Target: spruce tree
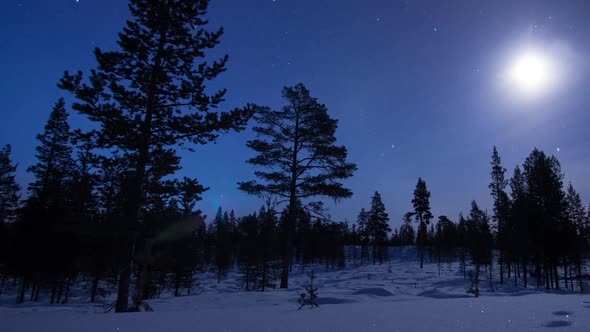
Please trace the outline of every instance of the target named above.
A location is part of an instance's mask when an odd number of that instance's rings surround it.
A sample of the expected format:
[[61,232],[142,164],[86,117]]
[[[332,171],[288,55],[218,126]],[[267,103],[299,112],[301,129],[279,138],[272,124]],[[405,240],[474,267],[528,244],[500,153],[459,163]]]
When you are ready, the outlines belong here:
[[499,261],[500,271],[500,283],[503,284],[504,278],[503,268],[507,249],[507,234],[506,225],[509,214],[510,207],[510,203],[505,189],[508,184],[508,181],[505,177],[506,169],[502,166],[500,157],[496,147],[493,147],[491,166],[492,166],[491,177],[491,182],[488,187],[491,191],[494,207],[494,213],[493,217],[495,229],[497,236],[497,240],[500,251]]
[[75,163],[72,157],[71,133],[68,121],[68,114],[65,108],[65,102],[62,97],[55,105],[44,128],[44,132],[36,136],[39,144],[36,148],[36,156],[37,162],[26,170],[34,175],[34,181],[28,185],[30,200],[36,200],[42,209],[47,209],[50,205],[64,204],[65,192],[68,183],[71,181],[75,167]]
[[[528,269],[529,259],[532,251],[533,235],[533,230],[536,226],[534,216],[532,216],[532,211],[527,192],[527,187],[526,180],[520,167],[516,165],[510,182],[512,203],[510,215],[506,226],[507,242],[513,257],[516,261],[516,267],[521,266],[523,272],[522,274],[525,288],[528,284]],[[517,286],[516,271],[515,272],[515,287]]]
[[11,145],[7,145],[0,150],[0,224],[5,223],[11,223],[15,221],[17,216],[17,210],[19,206],[20,196],[19,192],[21,187],[16,183],[15,174],[17,166],[12,163],[11,156]]
[[351,177],[357,165],[347,162],[347,148],[336,145],[335,133],[338,121],[333,119],[328,115],[326,106],[310,95],[310,91],[302,84],[291,87],[284,87],[282,96],[289,102],[279,112],[266,108],[259,111],[256,115],[257,125],[254,129],[259,138],[247,142],[247,146],[258,154],[246,162],[266,169],[266,171],[259,170],[254,173],[262,182],[252,181],[239,183],[239,188],[247,193],[260,196],[273,195],[288,201],[289,215],[284,226],[285,237],[280,288],[287,288],[289,271],[293,254],[294,233],[297,222],[298,210],[307,207],[314,210],[321,207],[321,203],[311,202],[302,207],[300,202],[320,196],[328,197],[336,200],[351,197],[353,193],[339,181]]
[[[63,99],[59,99],[53,108],[45,125],[43,133],[36,136],[40,144],[36,147],[36,154],[37,162],[27,169],[34,175],[34,181],[28,185],[29,197],[26,202],[23,213],[23,219],[18,228],[18,244],[23,247],[18,250],[25,256],[21,260],[21,265],[23,276],[17,300],[18,303],[23,302],[25,289],[32,285],[32,293],[36,293],[42,280],[51,280],[51,286],[54,290],[59,289],[60,295],[64,290],[66,302],[68,291],[67,280],[73,273],[72,269],[76,262],[76,256],[79,250],[76,244],[78,237],[72,218],[74,214],[72,210],[73,197],[72,192],[73,177],[75,173],[75,163],[72,157],[71,133],[68,121],[68,116]],[[27,247],[35,247],[36,252]],[[32,299],[37,297],[32,295]]]
[[407,213],[405,218],[409,219],[413,216],[419,224],[417,236],[417,245],[420,257],[420,268],[423,268],[424,253],[427,242],[428,225],[433,216],[430,210],[430,193],[427,189],[426,182],[419,177],[414,193],[414,198],[411,200],[415,211]]
[[361,247],[361,262],[362,262],[369,257],[369,253],[368,248],[370,241],[370,235],[368,226],[369,220],[369,212],[362,208],[358,215],[357,219],[358,227],[359,238]]
[[220,283],[222,278],[226,275],[231,265],[232,244],[231,241],[231,230],[229,227],[229,220],[224,217],[221,207],[219,207],[214,221],[215,251],[215,259],[217,271],[217,275],[218,283]]
[[487,265],[491,264],[491,251],[493,247],[493,239],[489,223],[489,218],[486,212],[481,210],[475,201],[472,201],[469,216],[466,222],[466,232],[465,237],[466,245],[469,250],[475,269],[475,275],[471,291],[477,296],[479,295],[479,290],[480,270],[482,265]]
[[227,56],[211,62],[203,61],[206,51],[219,44],[224,29],[213,31],[206,30],[208,0],[171,0],[165,1],[131,0],[129,7],[132,16],[119,36],[117,51],[105,51],[97,48],[94,53],[98,67],[92,70],[85,81],[81,71],[74,74],[66,72],[60,82],[60,87],[73,93],[78,100],[72,107],[99,125],[100,129],[93,132],[96,136],[97,149],[124,151],[130,168],[124,175],[125,218],[129,231],[125,239],[127,249],[122,253],[128,262],[119,275],[119,288],[116,307],[117,312],[128,311],[129,286],[133,268],[133,258],[138,224],[142,223],[146,201],[150,188],[165,176],[173,174],[179,167],[180,159],[175,149],[178,145],[190,148],[190,144],[204,144],[215,141],[220,133],[236,130],[243,130],[253,111],[253,107],[224,112],[215,112],[224,99],[226,89],[208,95],[205,85],[224,71],[228,60]]
[[535,269],[541,272],[541,278],[537,278],[538,286],[545,286],[546,288],[559,287],[559,276],[557,272],[557,265],[560,257],[564,255],[567,250],[561,245],[561,239],[565,237],[567,226],[564,222],[563,213],[563,202],[564,198],[563,183],[563,176],[559,162],[554,156],[549,156],[535,148],[526,159],[523,165],[523,175],[526,181],[527,199],[530,205],[528,209],[532,220],[535,220],[534,226],[530,228]]
[[381,264],[386,257],[386,248],[388,233],[391,229],[388,223],[389,218],[384,205],[380,194],[376,191],[372,197],[371,204],[371,208],[368,212],[368,217],[366,229],[373,252],[372,251],[374,265],[378,259]]
[[586,220],[587,216],[586,211],[580,196],[576,191],[570,181],[567,188],[565,198],[565,214],[567,219],[574,225],[579,236],[583,236],[586,230]]
[[399,234],[400,238],[401,245],[404,246],[413,246],[415,243],[415,233],[414,229],[411,224],[411,220],[410,222],[406,221],[404,221],[404,223],[400,228]]

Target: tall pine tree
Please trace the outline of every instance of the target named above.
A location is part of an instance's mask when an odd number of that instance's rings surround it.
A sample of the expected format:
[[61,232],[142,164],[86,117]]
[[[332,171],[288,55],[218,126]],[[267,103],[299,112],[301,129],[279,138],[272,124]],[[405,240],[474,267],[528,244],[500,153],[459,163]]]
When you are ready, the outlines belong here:
[[[325,196],[336,200],[351,197],[353,193],[342,185],[341,180],[351,177],[357,165],[347,162],[347,148],[336,145],[335,133],[338,121],[328,115],[326,106],[310,95],[310,91],[302,84],[291,87],[284,87],[283,96],[289,103],[279,111],[264,108],[255,116],[258,123],[254,130],[260,137],[247,142],[247,146],[259,154],[253,158],[249,159],[248,163],[268,169],[268,171],[256,171],[255,174],[262,182],[252,181],[239,183],[239,188],[247,193],[261,196],[268,195],[276,195],[289,203],[289,216],[286,220],[285,231],[285,244],[280,288],[288,288],[288,275],[293,255],[293,244],[298,210],[304,208],[298,202],[320,196]],[[306,206],[312,208],[322,206],[315,201]]]
[[208,95],[205,84],[215,78],[226,69],[227,56],[211,62],[203,61],[206,51],[218,45],[224,29],[211,32],[205,28],[208,22],[205,18],[209,0],[170,0],[164,1],[142,0],[130,0],[131,18],[119,35],[118,50],[105,52],[97,48],[94,53],[98,65],[84,81],[82,71],[75,74],[65,73],[60,83],[60,87],[73,93],[78,100],[72,107],[100,126],[100,130],[95,131],[97,148],[123,151],[130,167],[124,176],[125,199],[124,209],[128,232],[124,240],[126,249],[124,253],[127,263],[120,273],[116,312],[128,311],[129,288],[135,244],[137,240],[137,226],[141,224],[150,186],[165,176],[172,174],[178,169],[180,160],[175,149],[178,144],[190,148],[190,144],[205,144],[216,140],[220,133],[243,129],[254,108],[236,109],[229,112],[215,112],[225,97],[226,90],[221,90]]
[[369,238],[370,243],[372,247],[373,264],[375,264],[378,259],[381,264],[387,257],[387,243],[388,233],[392,230],[388,224],[389,218],[382,200],[381,195],[376,191],[372,197],[371,204],[371,208],[368,212],[368,216],[367,225],[365,231]]
[[409,219],[413,216],[419,225],[417,236],[417,245],[420,257],[420,268],[423,268],[424,254],[427,241],[427,227],[433,217],[433,216],[430,210],[430,193],[427,188],[425,181],[419,177],[414,193],[414,198],[411,200],[415,211],[406,213],[406,219]]
[[500,157],[496,147],[493,147],[491,166],[492,166],[491,177],[491,182],[488,187],[491,191],[494,207],[493,211],[494,211],[493,217],[497,238],[498,246],[500,250],[499,262],[500,270],[500,283],[503,284],[504,278],[503,268],[508,244],[507,237],[507,232],[506,225],[510,211],[510,204],[508,196],[505,189],[508,184],[508,181],[505,177],[506,169],[502,166]]

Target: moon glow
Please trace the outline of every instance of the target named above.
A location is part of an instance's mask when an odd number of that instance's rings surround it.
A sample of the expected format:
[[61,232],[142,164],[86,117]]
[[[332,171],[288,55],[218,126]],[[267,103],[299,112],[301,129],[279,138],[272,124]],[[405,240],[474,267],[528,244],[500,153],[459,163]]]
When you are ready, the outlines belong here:
[[525,50],[514,57],[507,71],[507,78],[512,88],[522,96],[537,96],[546,93],[555,82],[557,78],[556,67],[551,58],[547,55],[535,50]]

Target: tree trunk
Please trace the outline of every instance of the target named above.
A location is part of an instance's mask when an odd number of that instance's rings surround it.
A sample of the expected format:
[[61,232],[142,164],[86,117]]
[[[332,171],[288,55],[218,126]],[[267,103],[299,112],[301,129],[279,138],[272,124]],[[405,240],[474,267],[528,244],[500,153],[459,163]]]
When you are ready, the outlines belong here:
[[503,253],[501,251],[499,258],[500,276],[500,284],[503,285],[504,283],[504,265],[503,261],[504,261],[503,257]]
[[525,288],[527,288],[527,264],[525,260],[523,263],[523,268],[522,266],[523,271],[524,285]]
[[39,300],[40,288],[41,287],[37,286],[35,293],[34,299],[33,300],[34,302],[38,302]]
[[38,286],[38,282],[36,281],[34,282],[33,282],[31,290],[30,298],[30,302],[33,302],[34,300],[36,290]]
[[25,277],[23,277],[21,281],[21,282],[19,290],[17,297],[16,303],[19,304],[24,302],[26,287],[27,289],[27,281]]
[[57,287],[55,283],[54,282],[52,287],[51,294],[50,304],[54,304],[55,303],[55,299],[57,290]]
[[129,300],[129,291],[131,272],[131,258],[128,258],[128,260],[119,274],[119,283],[116,304],[115,308],[115,312],[127,312],[129,308],[128,302]]
[[56,301],[56,302],[58,305],[61,301],[62,294],[63,288],[63,283],[60,282],[58,286],[58,291]]
[[98,288],[99,280],[100,280],[98,276],[94,276],[93,281],[92,279],[91,294],[90,302],[93,303],[95,302]]

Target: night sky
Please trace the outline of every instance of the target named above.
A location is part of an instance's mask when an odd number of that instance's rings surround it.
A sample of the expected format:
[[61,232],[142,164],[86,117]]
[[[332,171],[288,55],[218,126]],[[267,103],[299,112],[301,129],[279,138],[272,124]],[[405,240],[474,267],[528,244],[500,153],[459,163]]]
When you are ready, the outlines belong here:
[[[404,213],[410,210],[413,189],[419,176],[425,178],[430,192],[433,215],[447,214],[455,221],[459,212],[468,210],[472,198],[488,209],[492,208],[488,189],[492,145],[497,145],[509,176],[535,146],[559,158],[567,181],[572,181],[586,203],[590,198],[589,168],[590,164],[590,56],[590,1],[409,1],[387,0],[213,0],[209,12],[211,27],[224,26],[226,34],[211,55],[230,54],[228,69],[210,88],[228,88],[226,109],[252,102],[277,108],[284,104],[279,94],[283,86],[303,82],[320,101],[326,104],[332,117],[339,119],[338,142],[349,148],[349,160],[358,164],[359,170],[346,184],[354,191],[354,197],[329,208],[333,218],[355,220],[360,208],[369,206],[371,193],[380,190],[394,226],[399,224]],[[19,163],[18,181],[25,186],[32,178],[25,170],[34,160],[35,135],[41,131],[53,104],[61,96],[70,97],[55,86],[64,70],[86,70],[95,66],[93,48],[114,49],[117,36],[128,16],[127,1],[117,0],[2,0],[0,8],[0,144],[13,144],[13,159]],[[194,176],[211,188],[198,207],[211,216],[217,207],[234,208],[239,216],[253,211],[263,204],[261,200],[238,191],[236,182],[253,179],[253,169],[244,162],[253,154],[244,145],[252,132],[224,135],[216,144],[197,148],[195,153],[184,152],[182,175]],[[530,94],[508,80],[506,72],[521,53],[532,49],[552,64],[543,89]],[[71,114],[73,128],[88,126],[82,118]]]

